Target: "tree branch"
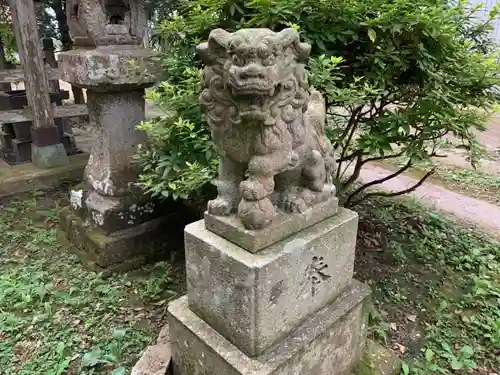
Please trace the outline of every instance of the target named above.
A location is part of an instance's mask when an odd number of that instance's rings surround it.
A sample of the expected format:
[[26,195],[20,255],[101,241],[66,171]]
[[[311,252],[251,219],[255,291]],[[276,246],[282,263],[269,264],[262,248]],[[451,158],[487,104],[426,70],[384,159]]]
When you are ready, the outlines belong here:
[[397,157],[401,157],[404,153],[405,152],[399,152],[401,153],[386,156],[374,157],[365,159],[363,162],[363,165],[369,162],[381,160],[397,158]]
[[[350,187],[359,177],[361,171],[362,165],[362,155],[360,154],[358,155],[357,156],[356,165],[355,165],[353,173],[349,178],[343,185],[342,187],[342,191],[344,191]],[[347,168],[343,171],[342,175],[342,177],[347,169]]]
[[354,197],[363,191],[372,186],[376,185],[381,184],[393,178],[398,176],[403,173],[411,167],[411,165],[412,159],[410,158],[405,166],[401,168],[397,171],[389,175],[379,179],[375,180],[363,185],[357,189],[351,194],[350,194],[345,203],[346,207]]
[[[408,188],[401,191],[395,192],[385,192],[379,191],[365,194],[363,197],[350,203],[349,208],[357,205],[362,201],[374,196],[389,197],[394,197],[406,194],[411,192],[415,190],[423,184],[429,177],[435,173],[435,168],[433,168],[422,177],[422,179],[415,184]],[[347,201],[346,206],[347,208]]]
[[[345,154],[354,134],[357,127],[357,123],[359,119],[359,115],[362,109],[358,107],[353,113],[347,125],[346,130],[340,139],[344,138],[347,133],[348,135],[347,140],[343,146],[339,160],[342,160],[345,156]],[[337,180],[339,180],[341,167],[342,162],[339,163],[336,175]],[[334,149],[338,148],[338,142],[335,143]]]

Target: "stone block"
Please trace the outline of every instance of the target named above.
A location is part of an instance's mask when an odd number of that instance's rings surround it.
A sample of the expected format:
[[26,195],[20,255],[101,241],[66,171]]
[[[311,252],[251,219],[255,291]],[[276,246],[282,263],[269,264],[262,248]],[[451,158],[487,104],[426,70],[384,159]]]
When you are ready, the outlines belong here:
[[13,139],[12,135],[8,132],[4,131],[0,131],[0,140],[1,150],[4,152],[8,153],[13,151],[13,142],[12,144]]
[[358,217],[355,212],[341,208],[338,214],[301,231],[275,244],[256,254],[251,253],[206,229],[203,221],[192,223],[185,228],[185,245],[187,269],[187,286],[190,309],[232,343],[249,356],[256,356],[284,337],[309,316],[334,300],[352,280]]
[[148,346],[139,360],[133,368],[131,375],[166,375],[167,371],[169,370],[171,361],[170,340],[168,323],[162,329],[157,340],[156,345]]
[[31,128],[32,122],[26,122],[12,123],[15,136],[16,139],[30,141],[31,139]]
[[[108,235],[99,228],[89,228],[85,221],[73,212],[69,206],[60,211],[60,226],[65,236],[69,241],[74,249],[84,258],[85,262],[93,263],[102,268],[110,268],[134,260],[143,259],[142,263],[151,258],[155,259],[166,258],[162,253],[181,246],[175,243],[175,231],[181,232],[179,226],[183,224],[176,215],[164,216],[121,231],[115,232]],[[165,248],[168,243],[169,249]]]
[[65,133],[63,139],[62,137],[62,142],[66,151],[67,155],[75,153],[76,149],[75,135],[69,133]]
[[132,369],[131,375],[165,375],[171,359],[170,352],[170,344],[163,344],[161,345],[156,345],[148,346],[138,362]]
[[32,143],[30,140],[14,139],[12,140],[13,152],[17,161],[18,162],[22,163],[23,162],[28,162],[31,160],[32,150]]
[[293,214],[280,212],[273,221],[271,225],[260,230],[249,230],[245,228],[240,218],[235,215],[227,216],[216,216],[205,212],[205,224],[207,229],[253,253],[255,253],[287,237],[338,213],[338,200],[335,196],[328,200],[317,204],[302,213],[297,213]]
[[40,168],[49,168],[68,164],[69,162],[68,156],[62,143],[57,144],[45,146],[40,147],[34,144],[31,144],[31,160],[34,165]]
[[168,321],[170,332],[174,374],[181,375],[348,375],[361,357],[367,330],[366,318],[370,292],[368,287],[354,280],[336,300],[310,317],[286,337],[260,356],[253,358],[248,356],[223,337],[212,327],[189,309],[186,296],[171,303],[168,309]]
[[175,202],[162,203],[158,201],[151,200],[149,196],[107,197],[99,194],[84,184],[81,185],[71,190],[70,195],[70,200],[72,208],[83,220],[88,228],[99,228],[105,235],[118,231],[131,228],[166,214],[175,207],[179,208],[180,204],[176,205]]
[[87,50],[77,49],[59,54],[59,68],[62,80],[95,91],[101,91],[106,92],[111,91],[118,92],[124,90],[150,86],[155,82],[160,71],[155,59],[155,55],[150,49],[121,45],[109,45]]

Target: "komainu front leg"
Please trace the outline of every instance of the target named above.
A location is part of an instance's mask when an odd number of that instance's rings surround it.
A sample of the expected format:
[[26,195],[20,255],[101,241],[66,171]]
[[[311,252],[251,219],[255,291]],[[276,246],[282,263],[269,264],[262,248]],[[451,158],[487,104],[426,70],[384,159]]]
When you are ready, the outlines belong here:
[[262,156],[254,156],[250,162],[248,168],[248,178],[240,184],[240,190],[242,198],[238,207],[238,215],[247,229],[261,229],[270,225],[276,213],[275,208],[270,198],[275,186],[274,176],[289,166],[292,158],[295,163],[296,156],[292,154],[286,155],[281,151]]
[[237,209],[240,197],[239,187],[244,175],[244,167],[227,159],[228,158],[221,157],[219,167],[219,177],[216,183],[218,194],[217,198],[208,202],[208,212],[214,215],[221,216],[228,216]]

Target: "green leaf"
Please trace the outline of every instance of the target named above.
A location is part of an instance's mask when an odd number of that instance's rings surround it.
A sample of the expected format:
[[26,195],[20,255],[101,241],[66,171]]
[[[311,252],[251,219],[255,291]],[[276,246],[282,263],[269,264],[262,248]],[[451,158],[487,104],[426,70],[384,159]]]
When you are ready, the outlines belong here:
[[463,368],[463,364],[456,358],[453,358],[450,364],[452,369],[454,370],[458,370]]
[[375,42],[377,35],[375,30],[371,28],[369,28],[368,31],[368,36],[373,43]]
[[432,362],[434,358],[434,351],[433,353],[432,349],[428,348],[427,350],[426,348],[425,354],[425,358],[427,362]]
[[96,365],[103,364],[107,364],[112,363],[102,358],[102,351],[99,349],[95,349],[91,351],[86,353],[85,354],[82,359],[82,366],[85,367],[95,367]]
[[123,339],[125,336],[127,332],[127,330],[125,329],[114,329],[112,335],[113,338],[119,340]]
[[56,353],[61,357],[64,352],[65,348],[65,344],[63,342],[59,342],[57,345],[56,349]]
[[406,362],[402,362],[402,366],[403,372],[404,375],[408,375],[410,371],[409,368],[408,364]]
[[474,355],[474,351],[472,347],[468,346],[465,346],[461,348],[460,352],[464,357],[469,358],[473,356]]
[[111,372],[111,375],[125,375],[126,373],[126,369],[123,367],[121,367],[116,369]]

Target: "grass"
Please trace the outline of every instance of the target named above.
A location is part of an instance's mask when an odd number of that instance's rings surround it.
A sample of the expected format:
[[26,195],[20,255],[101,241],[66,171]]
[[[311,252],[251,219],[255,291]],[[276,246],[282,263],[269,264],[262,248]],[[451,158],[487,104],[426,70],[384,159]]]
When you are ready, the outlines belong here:
[[[60,246],[56,239],[57,219],[57,202],[66,192],[45,195],[33,195],[24,199],[0,202],[0,320],[0,374],[40,374],[44,375],[71,374],[127,374],[145,347],[155,341],[165,320],[166,305],[169,299],[183,290],[183,278],[165,262],[128,274],[105,278],[84,268],[76,257]],[[364,202],[359,208],[360,226],[356,265],[356,278],[369,283],[374,291],[375,308],[371,316],[371,334],[373,338],[395,350],[405,362],[407,373],[418,375],[438,373],[453,374],[475,366],[477,374],[487,375],[500,366],[500,245],[406,200],[375,199]]]
[[76,257],[60,246],[56,238],[57,216],[57,207],[51,198],[40,196],[0,203],[0,310],[0,374],[40,374],[47,375],[70,374],[127,374],[143,349],[155,340],[165,320],[166,301],[173,296],[170,267],[164,262],[131,274],[103,278],[99,274],[84,269]]
[[372,286],[376,308],[371,317],[372,336],[394,349],[405,362],[404,373],[421,374],[445,373],[450,374],[473,368],[480,374],[489,374],[500,367],[500,244],[476,234],[473,230],[467,229],[434,213],[427,212],[420,206],[408,200],[388,200],[378,199],[363,203],[360,209],[360,227],[356,267],[357,278],[367,282]]
[[[474,169],[462,168],[450,165],[440,164],[437,162],[429,162],[424,162],[416,163],[406,174],[417,179],[421,178],[432,168],[436,168],[436,173],[430,177],[427,181],[434,184],[440,185],[450,190],[475,198],[484,200],[494,204],[500,204],[500,176],[493,175],[482,171],[479,169]],[[395,171],[402,167],[407,161],[399,158],[392,160],[387,160],[383,162],[376,162],[383,167]]]

